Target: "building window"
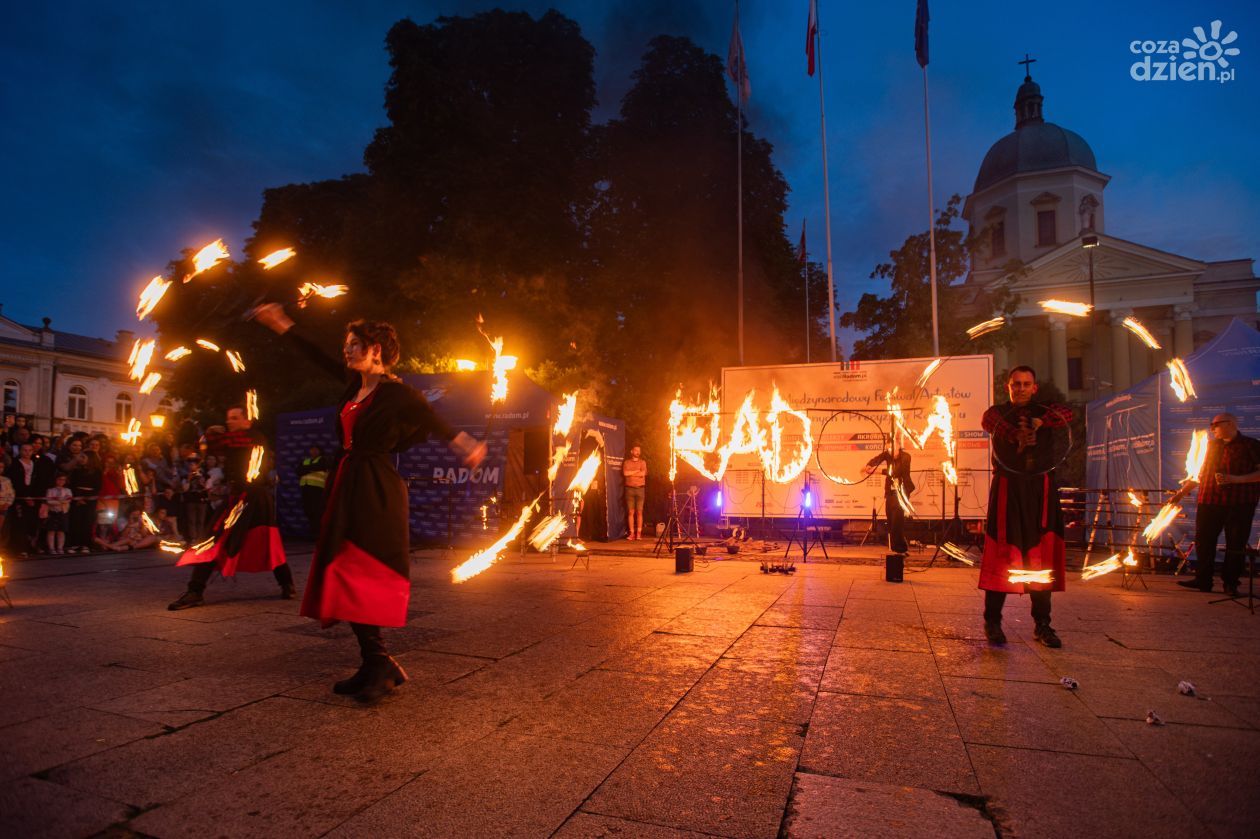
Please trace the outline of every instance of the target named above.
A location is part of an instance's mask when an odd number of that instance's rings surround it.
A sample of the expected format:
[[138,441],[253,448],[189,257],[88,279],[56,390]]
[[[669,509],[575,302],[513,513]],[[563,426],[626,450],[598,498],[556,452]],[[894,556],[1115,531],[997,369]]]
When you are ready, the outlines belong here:
[[133,415],[133,409],[132,400],[129,394],[125,393],[119,393],[116,398],[115,409],[116,407],[115,421],[120,424],[125,424],[129,422]]
[[66,419],[72,419],[85,420],[87,417],[87,392],[84,387],[76,385],[69,388],[66,413]]
[[1068,387],[1069,390],[1084,390],[1083,362],[1083,358],[1079,357],[1072,357],[1067,359]]
[[1004,222],[999,220],[992,223],[990,229],[990,239],[991,253],[992,257],[997,258],[1006,256]]
[[1056,244],[1056,214],[1054,210],[1042,210],[1037,212],[1037,220],[1038,246],[1048,246]]
[[3,389],[3,412],[10,414],[17,414],[19,409],[20,384],[15,380],[9,379],[4,382]]

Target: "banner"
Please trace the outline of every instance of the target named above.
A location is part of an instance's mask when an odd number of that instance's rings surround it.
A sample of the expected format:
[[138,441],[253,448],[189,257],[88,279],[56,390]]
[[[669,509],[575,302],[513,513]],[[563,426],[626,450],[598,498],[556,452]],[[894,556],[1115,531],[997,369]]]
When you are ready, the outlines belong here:
[[[992,403],[993,364],[991,355],[954,357],[946,359],[922,387],[916,382],[932,359],[915,359],[729,368],[723,369],[721,399],[723,442],[732,432],[735,415],[750,391],[755,392],[754,403],[764,417],[775,386],[792,409],[805,412],[810,421],[812,452],[803,472],[787,484],[768,479],[758,454],[734,455],[721,483],[724,513],[733,516],[797,517],[808,492],[813,514],[821,518],[869,518],[873,511],[883,517],[884,479],[880,469],[867,478],[861,469],[885,448],[892,425],[886,398],[895,391],[909,430],[921,435],[934,408],[934,397],[943,396],[949,406],[957,445],[958,513],[961,518],[984,518],[990,479],[989,441],[981,426],[982,414]],[[944,480],[941,463],[947,459],[941,435],[932,433],[921,450],[908,443],[915,489],[909,497],[919,519],[954,514],[954,487]],[[794,415],[782,415],[780,449],[785,460],[803,444],[802,423]],[[691,483],[708,483],[691,468],[682,464],[676,484],[680,489]]]

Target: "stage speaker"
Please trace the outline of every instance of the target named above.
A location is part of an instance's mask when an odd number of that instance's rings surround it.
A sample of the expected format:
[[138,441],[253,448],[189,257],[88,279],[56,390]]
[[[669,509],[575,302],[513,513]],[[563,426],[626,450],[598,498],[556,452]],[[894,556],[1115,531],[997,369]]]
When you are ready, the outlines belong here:
[[676,564],[676,573],[689,573],[693,571],[694,566],[692,549],[679,547],[675,550]]
[[548,442],[549,428],[542,429],[526,429],[524,433],[524,446],[523,469],[525,474],[545,473],[549,467]]
[[904,574],[904,557],[899,554],[887,554],[885,561],[885,578],[887,582],[903,582]]

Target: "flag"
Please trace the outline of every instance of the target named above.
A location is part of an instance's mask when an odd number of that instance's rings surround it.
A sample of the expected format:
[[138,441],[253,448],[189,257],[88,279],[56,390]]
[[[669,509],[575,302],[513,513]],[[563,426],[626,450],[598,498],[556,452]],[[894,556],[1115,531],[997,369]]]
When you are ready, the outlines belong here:
[[929,62],[928,33],[929,14],[926,0],[918,0],[915,24],[915,51],[918,64],[922,67],[926,67]]
[[806,264],[807,260],[806,231],[806,223],[803,219],[801,236],[797,254],[798,260],[802,265]]
[[744,51],[739,29],[738,10],[735,17],[732,34],[728,51],[727,64],[727,74],[735,85],[742,100],[747,101],[750,96],[750,84],[745,61]]
[[815,70],[816,53],[815,52],[818,29],[817,10],[817,0],[810,0],[807,30],[806,52],[808,60],[808,75],[812,76]]

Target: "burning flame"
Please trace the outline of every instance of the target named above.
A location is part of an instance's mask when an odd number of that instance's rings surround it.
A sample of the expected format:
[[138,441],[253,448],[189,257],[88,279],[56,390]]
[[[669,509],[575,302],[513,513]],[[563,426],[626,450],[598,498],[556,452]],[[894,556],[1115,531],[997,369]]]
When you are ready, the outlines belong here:
[[233,527],[240,518],[244,511],[247,505],[244,500],[239,500],[229,513],[224,521],[223,528],[226,531]]
[[996,317],[982,322],[966,330],[970,340],[973,340],[987,334],[1001,329],[1005,326],[1007,321],[1005,317]]
[[263,462],[264,452],[264,447],[260,446],[254,446],[251,450],[246,478],[248,483],[256,480],[260,475]]
[[566,546],[572,548],[578,552],[585,552],[588,550],[586,545],[581,540],[571,539],[566,541]]
[[562,401],[557,410],[557,418],[553,428],[553,434],[561,436],[567,436],[572,426],[576,412],[576,392],[571,394],[565,394]]
[[1068,315],[1074,317],[1084,317],[1089,315],[1093,307],[1089,304],[1051,299],[1039,301],[1039,305],[1048,312]]
[[123,469],[124,484],[124,488],[127,495],[136,495],[138,492],[138,484],[134,467],[129,465]]
[[139,394],[150,395],[162,378],[162,374],[155,372],[149,372],[139,388]]
[[596,451],[589,455],[576,472],[566,491],[572,493],[585,494],[596,476],[601,460],[600,454]]
[[165,540],[162,540],[159,544],[160,550],[171,553],[182,553],[185,549],[183,543]]
[[973,567],[976,563],[965,550],[953,543],[947,541],[940,545],[941,551],[951,558]]
[[288,247],[274,251],[258,260],[265,270],[269,270],[287,261],[296,255],[295,249],[291,247]]
[[220,348],[217,344],[207,339],[197,338],[195,343],[205,349],[215,352],[219,352]]
[[119,438],[131,445],[135,445],[138,441],[141,435],[142,429],[142,424],[138,418],[133,417],[129,420],[127,431],[121,433]]
[[229,251],[221,238],[202,248],[193,258],[194,271],[185,277],[183,282],[187,282],[199,274],[213,267],[230,256]]
[[508,389],[507,372],[516,368],[518,361],[517,356],[502,355],[503,343],[503,337],[498,337],[490,341],[495,355],[492,367],[494,378],[491,393],[491,404],[504,402],[507,397]]
[[1106,575],[1122,568],[1123,566],[1120,555],[1117,553],[1096,564],[1088,566],[1082,569],[1081,576],[1081,580],[1085,581]]
[[246,390],[246,411],[247,419],[251,421],[255,421],[259,419],[258,398],[257,391],[253,389]]
[[958,475],[955,467],[951,460],[941,462],[942,473],[950,485],[957,485],[958,481]]
[[1186,481],[1198,481],[1206,458],[1209,443],[1207,430],[1197,430],[1193,433],[1185,460],[1186,472]]
[[936,358],[927,365],[916,381],[916,388],[921,389],[925,386],[930,378],[939,368],[943,362],[944,358]]
[[148,366],[151,362],[156,346],[155,339],[136,339],[129,357],[128,362],[131,367],[130,376],[133,380],[140,381],[144,378]]
[[[768,449],[763,445],[759,453],[767,476],[775,483],[787,483],[795,479],[804,469],[813,450],[811,431],[811,422],[806,412],[793,409],[781,396],[776,385],[772,390],[770,411],[765,415],[768,426],[769,445]],[[782,430],[779,420],[781,413],[797,418],[801,426],[802,443],[798,447],[793,458],[784,463],[783,458]]]
[[897,500],[899,505],[906,515],[913,517],[916,515],[915,509],[910,501],[903,484],[898,479],[889,477],[889,480],[893,483]]
[[1151,333],[1138,321],[1132,317],[1127,317],[1122,321],[1122,325],[1133,333],[1151,349],[1161,349],[1161,346]]
[[556,449],[553,453],[553,458],[548,470],[548,478],[549,482],[554,482],[558,473],[558,471],[564,460],[570,450],[570,445],[566,443]]
[[1165,504],[1142,532],[1143,537],[1150,543],[1159,537],[1182,511],[1182,507],[1174,503]]
[[347,294],[348,286],[341,284],[323,285],[310,282],[305,282],[298,289],[299,296],[298,305],[303,308],[313,297],[320,297],[326,299],[332,299]]
[[184,346],[179,346],[167,353],[164,357],[166,360],[174,362],[192,354],[191,350]]
[[1129,567],[1138,566],[1138,561],[1134,555],[1132,549],[1130,548],[1126,555],[1122,560],[1123,565]]
[[459,359],[455,361],[456,371],[473,371],[477,369],[477,364],[473,361],[465,359]]
[[925,427],[921,433],[916,433],[907,426],[903,411],[899,403],[892,401],[896,394],[896,388],[886,394],[887,410],[892,418],[895,428],[901,431],[916,447],[922,450],[933,433],[939,433],[947,455],[951,460],[955,454],[956,441],[953,429],[952,412],[947,399],[939,394],[933,397],[933,409],[927,418]]
[[1179,358],[1175,358],[1168,362],[1167,366],[1170,371],[1170,385],[1178,399],[1183,402],[1190,398],[1198,398],[1188,371],[1183,361]]
[[[671,482],[675,479],[680,459],[711,480],[721,480],[733,455],[757,454],[766,478],[777,483],[787,483],[795,479],[805,467],[813,451],[811,423],[806,412],[794,409],[783,399],[776,385],[772,391],[770,408],[763,419],[754,403],[755,391],[749,391],[735,415],[728,442],[719,448],[721,428],[721,407],[716,388],[711,388],[708,403],[689,405],[682,402],[679,392],[671,403],[669,420],[671,455],[669,475]],[[801,424],[801,440],[790,458],[784,458],[783,430],[780,419],[784,414],[793,417]],[[717,465],[710,469],[704,455],[717,453]]]
[[149,315],[171,286],[171,282],[160,276],[154,276],[140,295],[136,310],[137,320],[142,320]]
[[225,354],[234,372],[241,373],[246,369],[240,354],[230,349],[225,351]]
[[201,542],[191,546],[190,550],[196,553],[199,553],[208,549],[214,545],[215,541],[215,537],[211,536]]
[[538,503],[538,498],[534,501],[525,506],[517,520],[501,538],[493,544],[485,549],[472,555],[469,559],[450,571],[453,583],[461,583],[483,572],[498,560],[501,553],[511,541],[518,536]]
[[534,529],[529,538],[529,542],[537,551],[542,552],[548,550],[553,543],[562,536],[569,526],[569,522],[567,516],[563,514],[555,514],[543,519]]
[[141,516],[141,520],[144,526],[150,533],[155,535],[159,533],[160,529],[147,513],[148,512],[142,512]]
[[1042,569],[1038,570],[1028,569],[1010,569],[1008,576],[1008,581],[1012,583],[1030,583],[1047,584],[1053,582],[1053,569]]
[[1128,490],[1127,495],[1129,503],[1138,510],[1141,510],[1144,502],[1133,490]]

